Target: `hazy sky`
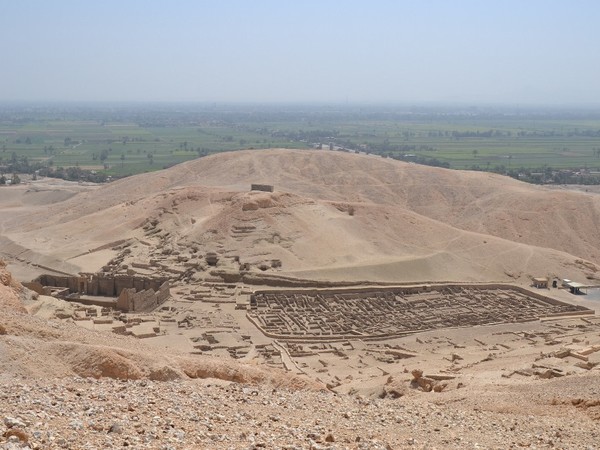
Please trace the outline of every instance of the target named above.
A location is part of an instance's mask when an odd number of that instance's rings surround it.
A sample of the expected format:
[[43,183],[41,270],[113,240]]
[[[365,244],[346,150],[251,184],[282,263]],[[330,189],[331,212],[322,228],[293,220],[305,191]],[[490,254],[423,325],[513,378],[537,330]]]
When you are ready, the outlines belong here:
[[171,0],[0,0],[0,100],[67,101],[177,101],[276,102],[280,101],[363,102],[446,102],[532,104],[600,104],[600,0],[439,0],[388,1],[316,0]]

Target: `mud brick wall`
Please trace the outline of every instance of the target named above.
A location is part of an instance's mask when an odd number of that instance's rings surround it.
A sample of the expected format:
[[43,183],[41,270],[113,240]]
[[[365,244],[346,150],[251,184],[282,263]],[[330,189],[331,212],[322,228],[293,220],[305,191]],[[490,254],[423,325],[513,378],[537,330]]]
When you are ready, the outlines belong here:
[[158,299],[157,297],[158,304],[162,304],[165,301],[170,297],[170,286],[169,281],[165,281],[159,288],[157,294]]
[[132,289],[123,289],[119,296],[117,300],[117,309],[124,311],[132,311],[133,302],[132,298],[135,293],[135,289],[131,288]]
[[27,288],[39,294],[44,295],[45,295],[45,292],[42,284],[36,281],[32,281],[34,282],[23,282],[22,285]]
[[38,283],[43,286],[58,287],[62,287],[69,288],[71,293],[80,293],[85,295],[104,296],[112,297],[119,296],[123,290],[133,288],[138,291],[151,289],[158,292],[167,279],[164,277],[154,278],[124,275],[115,275],[98,273],[96,274],[84,274],[80,277],[59,276],[46,274],[40,276],[31,283]]
[[42,275],[35,280],[44,286],[57,287],[63,287],[68,288],[72,292],[78,292],[78,283],[79,277],[56,276],[54,275]]
[[154,279],[145,279],[144,282],[145,282],[144,287],[146,289],[151,289],[155,291],[159,291],[161,287],[161,285],[168,281],[169,280],[163,279],[156,279],[152,278]]
[[115,281],[114,277],[98,277],[98,291],[96,295],[105,296],[109,296],[114,297],[116,293],[115,286]]
[[170,289],[169,282],[165,281],[159,288],[157,291],[149,289],[138,291],[134,288],[123,288],[117,300],[117,309],[128,312],[146,312],[151,311],[170,297]]
[[133,311],[140,312],[149,311],[154,309],[157,305],[157,296],[155,292],[151,290],[143,290],[145,291],[138,292],[133,295],[132,303]]
[[134,281],[132,276],[121,276],[117,275],[114,279],[115,288],[116,296],[120,295],[124,288],[125,289],[129,289],[134,288]]
[[145,279],[136,277],[134,277],[133,282],[133,286],[136,290],[137,291],[141,291],[149,288],[148,284]]
[[94,277],[88,281],[87,288],[87,294],[89,295],[98,296],[99,294],[99,287],[98,278]]
[[274,187],[273,185],[257,184],[251,184],[251,190],[254,191],[274,192]]

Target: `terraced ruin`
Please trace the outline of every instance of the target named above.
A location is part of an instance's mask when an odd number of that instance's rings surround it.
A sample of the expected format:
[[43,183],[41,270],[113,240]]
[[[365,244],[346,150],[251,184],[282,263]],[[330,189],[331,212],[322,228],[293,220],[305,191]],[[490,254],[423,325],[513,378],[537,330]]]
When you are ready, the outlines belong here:
[[514,286],[502,285],[487,286],[423,286],[368,290],[268,291],[256,292],[251,298],[251,306],[247,317],[269,337],[286,340],[312,340],[321,341],[353,338],[370,339],[384,339],[435,329],[533,321],[543,317],[579,314],[593,314],[594,312],[584,307],[561,302]]

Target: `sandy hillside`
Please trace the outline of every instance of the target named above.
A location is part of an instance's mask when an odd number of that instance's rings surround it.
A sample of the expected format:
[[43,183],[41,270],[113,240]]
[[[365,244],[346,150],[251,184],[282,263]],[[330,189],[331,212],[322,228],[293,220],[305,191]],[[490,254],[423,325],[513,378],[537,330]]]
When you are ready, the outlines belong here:
[[[268,150],[225,153],[185,163],[164,171],[132,177],[99,187],[80,187],[78,192],[57,193],[41,184],[21,187],[21,198],[15,190],[1,201],[2,210],[11,212],[0,219],[2,230],[2,249],[4,256],[70,273],[99,270],[113,255],[108,248],[126,239],[143,240],[162,249],[198,247],[201,253],[212,251],[225,256],[239,256],[240,261],[258,265],[281,259],[283,273],[320,279],[394,281],[459,280],[527,280],[532,276],[562,276],[582,281],[595,278],[600,249],[600,197],[591,194],[551,190],[491,174],[437,169],[371,156],[325,151]],[[275,193],[248,192],[250,183],[273,183]],[[150,239],[142,228],[150,221],[156,221],[161,242]],[[138,257],[151,257],[145,249]]]
[[[598,448],[600,325],[597,315],[557,317],[534,321],[436,329],[383,341],[354,338],[344,342],[296,344],[267,339],[229,297],[254,286],[225,286],[210,270],[247,272],[333,281],[507,281],[528,285],[530,275],[553,275],[594,282],[597,276],[599,197],[591,194],[547,189],[488,174],[435,169],[370,156],[330,152],[273,150],[226,153],[101,186],[87,186],[48,180],[0,189],[0,251],[18,271],[11,275],[0,263],[0,447],[5,448],[310,448],[314,449],[491,448]],[[96,330],[94,318],[54,317],[62,306],[56,299],[37,299],[17,281],[31,279],[34,273],[96,271],[110,261],[115,273],[128,273],[135,263],[152,262],[148,267],[187,270],[180,278],[173,272],[172,298],[163,305],[169,311],[151,313],[165,333],[143,340]],[[597,300],[555,289],[547,292],[563,301],[596,309]],[[224,347],[240,346],[236,335],[248,336],[246,357],[235,361]],[[203,342],[209,327],[222,341],[199,352],[191,343]],[[258,355],[258,346],[281,349],[278,363]],[[250,183],[274,183],[275,193],[249,192]],[[192,290],[214,292],[219,297],[193,300]],[[220,258],[216,267],[210,268],[202,257],[212,251]],[[118,312],[111,319],[116,326],[129,319]]]

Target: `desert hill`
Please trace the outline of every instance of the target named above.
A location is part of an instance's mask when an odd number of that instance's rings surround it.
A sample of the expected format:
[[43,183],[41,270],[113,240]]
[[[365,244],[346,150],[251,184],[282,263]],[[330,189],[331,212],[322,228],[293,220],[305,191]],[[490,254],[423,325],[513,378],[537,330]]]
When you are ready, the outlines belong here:
[[[194,298],[193,289],[225,293],[219,273],[251,273],[333,281],[508,281],[527,285],[532,275],[557,275],[581,281],[597,278],[598,196],[550,190],[494,175],[429,168],[371,156],[329,152],[271,150],[225,153],[98,187],[46,180],[3,189],[0,198],[0,250],[20,273],[13,277],[0,263],[0,443],[14,449],[29,442],[32,448],[115,448],[299,448],[476,448],[537,447],[592,448],[598,441],[599,322],[596,315],[557,317],[536,321],[432,330],[387,341],[368,342],[361,337],[338,343],[289,344],[270,340],[253,326],[231,298]],[[154,312],[166,334],[143,339],[97,331],[94,319],[56,315],[62,301],[35,296],[20,285],[32,272],[97,270],[108,264],[115,274],[142,273],[148,262],[149,272],[157,267],[172,269],[172,298],[164,304],[170,315]],[[411,373],[415,368],[446,381],[442,393],[419,389]],[[548,292],[562,300],[595,308],[595,301],[554,288]],[[236,335],[247,336],[245,357],[234,361],[227,349],[241,345]],[[251,183],[275,184],[275,192],[248,191]],[[258,352],[266,347],[279,350],[280,363]],[[254,287],[229,283],[227,292],[248,292]],[[219,258],[215,268],[206,265],[211,251]],[[191,345],[209,343],[208,336],[223,340],[213,345]],[[233,321],[227,327],[214,319],[218,317]],[[142,320],[142,314],[127,315]]]
[[[133,245],[131,258],[151,258],[148,247],[178,251],[196,246],[201,254],[211,251],[256,265],[279,259],[282,263],[280,271],[297,276],[324,279],[390,281],[463,280],[513,280],[542,275],[563,276],[575,279],[595,278],[600,249],[600,197],[591,194],[551,190],[492,174],[449,170],[415,165],[378,157],[337,152],[286,150],[249,151],[220,154],[185,163],[160,172],[131,177],[100,187],[82,187],[78,193],[54,194],[35,186],[24,193],[20,205],[1,221],[4,253],[20,255],[21,260],[72,273],[82,270],[96,271],[113,256],[107,249],[114,243],[129,239],[141,240],[151,245]],[[251,183],[274,184],[275,193],[248,192]],[[150,221],[156,223],[152,237],[143,229]]]

